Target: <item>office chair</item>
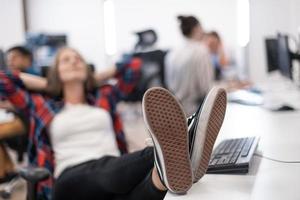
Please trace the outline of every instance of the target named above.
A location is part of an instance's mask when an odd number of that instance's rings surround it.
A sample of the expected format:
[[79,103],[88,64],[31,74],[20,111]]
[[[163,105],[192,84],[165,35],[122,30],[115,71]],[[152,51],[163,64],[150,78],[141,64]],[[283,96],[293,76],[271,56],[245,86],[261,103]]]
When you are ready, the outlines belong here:
[[136,34],[138,38],[138,42],[136,44],[134,48],[134,51],[137,52],[146,51],[144,50],[148,49],[153,46],[156,42],[158,38],[156,32],[154,30],[151,29],[147,30],[146,30],[134,33]]
[[141,75],[141,76],[135,88],[131,94],[124,100],[127,102],[137,102],[141,101],[144,93],[147,89],[154,86],[158,86],[165,87],[164,74],[164,60],[165,56],[167,53],[167,51],[159,50],[153,50],[155,51],[133,53],[135,54],[132,54],[136,57],[140,58],[142,60]]
[[137,42],[134,47],[133,53],[132,53],[134,57],[139,57],[142,61],[141,76],[136,86],[132,92],[125,100],[125,102],[141,102],[144,92],[149,88],[154,86],[158,86],[165,87],[164,74],[164,59],[167,51],[155,49],[154,46],[158,39],[158,37],[155,31],[150,29],[134,33],[138,38]]
[[50,173],[46,168],[32,167],[27,167],[29,168],[24,168],[20,169],[16,177],[1,191],[0,192],[0,196],[4,199],[10,199],[11,195],[12,195],[13,189],[16,185],[19,178],[20,177],[24,179],[27,183],[27,191],[26,200],[37,200],[37,185],[38,183],[47,179],[50,177]]
[[[1,142],[7,145],[12,150],[17,152],[17,162],[22,162],[24,157],[24,152],[25,154],[27,150],[28,138],[28,125],[29,123],[25,116],[21,113],[12,110],[8,112],[11,112],[21,120],[24,126],[24,130],[23,130],[15,135],[1,140]],[[12,173],[10,179],[6,184],[7,184],[5,188],[4,189],[0,191],[0,196],[4,199],[9,199],[13,191],[17,185],[17,183],[19,179],[19,174],[17,173]]]

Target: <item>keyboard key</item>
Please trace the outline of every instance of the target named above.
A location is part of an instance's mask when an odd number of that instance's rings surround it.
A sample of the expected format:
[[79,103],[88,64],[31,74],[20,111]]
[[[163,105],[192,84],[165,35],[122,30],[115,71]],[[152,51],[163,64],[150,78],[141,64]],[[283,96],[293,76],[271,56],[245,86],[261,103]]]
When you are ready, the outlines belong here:
[[251,148],[251,146],[254,140],[254,138],[249,138],[251,139],[247,140],[246,144],[245,144],[241,153],[241,157],[247,157],[248,154]]
[[231,151],[230,150],[232,143],[233,140],[229,140],[229,141],[225,146],[224,151],[221,153],[225,154],[227,154]]
[[217,165],[222,165],[226,164],[225,161],[226,161],[226,157],[224,158],[219,159],[219,162],[218,160]]
[[237,148],[237,152],[241,152],[243,147],[246,142],[247,139],[245,138],[241,139],[240,138],[239,144]]
[[238,139],[234,139],[230,148],[229,153],[235,152],[236,150],[237,145],[238,143]]
[[216,165],[219,160],[220,159],[215,159],[211,161],[210,164],[211,165]]
[[225,161],[224,159],[224,164],[228,164],[230,162],[231,158],[232,157],[227,156],[229,157],[226,157]]

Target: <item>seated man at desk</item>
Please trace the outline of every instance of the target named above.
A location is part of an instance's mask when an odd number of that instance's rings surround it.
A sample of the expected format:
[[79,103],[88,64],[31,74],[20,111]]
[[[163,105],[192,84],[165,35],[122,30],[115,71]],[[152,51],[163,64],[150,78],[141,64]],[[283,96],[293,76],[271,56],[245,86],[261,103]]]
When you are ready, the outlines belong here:
[[[25,130],[24,122],[18,116],[13,120],[8,122],[4,122],[0,121],[0,183],[2,182],[9,181],[11,177],[12,172],[14,171],[14,167],[13,163],[8,154],[5,148],[3,140],[10,138],[16,135],[24,134]],[[29,50],[22,46],[15,46],[11,48],[6,52],[6,59],[7,69],[15,71],[19,71],[30,74],[37,75],[39,74],[36,71],[32,66],[33,60],[33,55]],[[0,98],[0,109],[15,112],[17,112],[13,105],[9,102]]]
[[213,65],[215,73],[215,78],[216,80],[220,80],[222,75],[222,71],[226,69],[230,63],[229,59],[225,53],[224,47],[221,38],[217,32],[215,31],[211,31],[205,35],[204,40],[210,52]]
[[[7,151],[3,143],[1,141],[0,146],[0,183],[8,181],[13,177],[14,171],[14,165],[10,157],[9,156]],[[1,120],[0,123],[0,141],[9,137],[11,137],[15,135],[20,134],[24,132],[24,126],[22,121],[18,118],[15,118],[8,121]]]
[[31,74],[35,75],[39,75],[38,71],[33,67],[33,56],[32,52],[28,49],[22,46],[15,46],[7,50],[6,55],[6,61],[8,69],[13,70],[21,71],[22,72]]
[[[31,51],[26,48],[22,46],[14,46],[7,50],[6,55],[6,59],[7,69],[10,70],[14,71],[18,71],[34,75],[38,75],[37,71],[32,67],[33,61],[33,56]],[[8,110],[14,110],[14,108],[8,101],[4,101],[0,99],[0,108]]]

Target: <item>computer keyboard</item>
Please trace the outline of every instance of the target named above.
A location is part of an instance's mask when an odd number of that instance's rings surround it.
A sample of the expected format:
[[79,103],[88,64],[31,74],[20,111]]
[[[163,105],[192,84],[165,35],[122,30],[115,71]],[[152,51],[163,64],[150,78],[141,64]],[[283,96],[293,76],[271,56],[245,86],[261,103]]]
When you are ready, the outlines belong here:
[[248,173],[249,169],[249,165],[259,141],[259,138],[255,137],[248,137],[246,138],[242,138],[230,139],[222,141],[213,151],[208,168],[207,173]]

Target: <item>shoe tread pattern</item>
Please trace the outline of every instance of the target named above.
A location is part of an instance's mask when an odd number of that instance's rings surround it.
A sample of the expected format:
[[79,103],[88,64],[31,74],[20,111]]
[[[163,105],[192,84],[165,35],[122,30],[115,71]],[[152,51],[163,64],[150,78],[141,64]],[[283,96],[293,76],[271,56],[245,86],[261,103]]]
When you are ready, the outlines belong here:
[[191,165],[189,157],[187,131],[188,129],[185,115],[181,107],[173,95],[166,90],[161,88],[155,88],[146,93],[145,96],[144,106],[148,123],[152,132],[158,140],[162,150],[164,158],[167,179],[172,191],[176,193],[184,193],[192,186],[192,174]]

